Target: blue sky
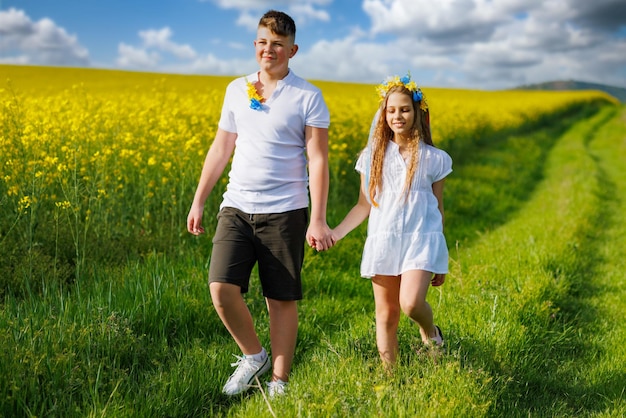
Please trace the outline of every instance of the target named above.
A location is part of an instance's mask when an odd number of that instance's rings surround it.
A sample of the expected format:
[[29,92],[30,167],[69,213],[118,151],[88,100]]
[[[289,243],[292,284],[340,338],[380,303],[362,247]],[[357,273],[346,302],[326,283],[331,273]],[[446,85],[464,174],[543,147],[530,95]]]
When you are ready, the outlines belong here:
[[626,0],[281,0],[125,0],[0,0],[0,63],[35,65],[77,66],[191,74],[215,74],[236,76],[254,71],[253,42],[259,17],[270,8],[285,11],[297,21],[299,52],[291,61],[291,68],[299,75],[309,79],[375,83],[390,75],[410,71],[419,84],[426,86],[497,89],[544,81],[572,79],[626,87]]

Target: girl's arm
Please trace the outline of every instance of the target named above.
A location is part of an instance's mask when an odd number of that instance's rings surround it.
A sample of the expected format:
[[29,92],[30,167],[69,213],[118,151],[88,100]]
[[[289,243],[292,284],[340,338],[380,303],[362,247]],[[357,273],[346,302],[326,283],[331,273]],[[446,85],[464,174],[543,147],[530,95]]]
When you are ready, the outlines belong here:
[[[432,184],[433,192],[437,199],[438,203],[438,208],[441,214],[442,218],[442,228],[445,223],[444,220],[444,209],[443,198],[444,180],[446,179],[442,179]],[[446,274],[434,274],[431,280],[431,284],[434,286],[438,286],[442,285],[445,281]]]
[[353,207],[339,225],[332,230],[332,235],[333,243],[341,239],[358,226],[369,216],[371,206],[366,197],[363,190],[365,185],[365,177],[362,173],[361,178],[361,186],[357,203]]
[[442,179],[432,184],[433,193],[437,199],[438,203],[438,208],[441,214],[442,218],[442,224],[445,225],[444,218],[444,210],[443,195],[444,183],[445,179]]

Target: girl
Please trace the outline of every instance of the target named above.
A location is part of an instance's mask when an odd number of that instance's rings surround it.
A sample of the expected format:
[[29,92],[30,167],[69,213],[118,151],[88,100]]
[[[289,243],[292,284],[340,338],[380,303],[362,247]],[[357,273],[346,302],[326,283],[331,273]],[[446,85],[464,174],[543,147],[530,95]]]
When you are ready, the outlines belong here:
[[376,310],[376,336],[379,353],[385,367],[389,369],[395,364],[398,351],[397,332],[401,310],[418,324],[423,343],[427,346],[441,347],[444,341],[441,331],[433,322],[433,313],[426,299],[429,285],[438,286],[443,284],[448,267],[448,252],[443,230],[444,217],[443,196],[444,178],[451,172],[452,160],[447,153],[434,147],[431,137],[428,108],[424,95],[408,75],[401,78],[397,76],[376,87],[382,102],[373,123],[370,141],[359,157],[355,167],[361,174],[361,186],[358,201],[332,233],[333,240],[338,241],[369,217],[368,232],[361,265],[361,276],[372,279]]

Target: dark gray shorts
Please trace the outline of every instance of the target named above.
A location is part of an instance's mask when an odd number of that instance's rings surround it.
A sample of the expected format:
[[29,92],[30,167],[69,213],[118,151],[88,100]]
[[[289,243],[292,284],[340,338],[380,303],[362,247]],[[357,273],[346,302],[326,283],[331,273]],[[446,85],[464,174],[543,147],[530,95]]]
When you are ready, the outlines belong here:
[[219,211],[216,231],[214,236],[209,271],[209,283],[214,282],[228,283],[240,286],[242,293],[247,293],[251,271],[257,262],[264,297],[279,300],[302,300],[301,271],[304,255],[306,229],[308,225],[308,208],[274,214],[247,214],[235,208],[226,207]]

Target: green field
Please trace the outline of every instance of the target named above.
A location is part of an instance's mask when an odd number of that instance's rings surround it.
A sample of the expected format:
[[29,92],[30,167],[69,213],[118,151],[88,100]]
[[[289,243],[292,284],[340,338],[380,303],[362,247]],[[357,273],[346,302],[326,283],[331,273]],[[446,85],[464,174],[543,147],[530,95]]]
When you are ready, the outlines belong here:
[[[614,105],[593,103],[553,114],[519,127],[485,132],[481,139],[453,145],[453,138],[444,137],[439,145],[453,154],[454,171],[445,183],[446,235],[450,249],[450,273],[443,287],[430,289],[429,300],[447,341],[444,356],[433,358],[416,353],[419,330],[404,317],[400,325],[400,364],[391,378],[381,369],[374,338],[374,306],[370,282],[358,276],[366,225],[362,225],[327,253],[307,252],[304,270],[305,299],[300,303],[300,332],[288,395],[270,402],[256,389],[241,397],[228,398],[220,393],[238,350],[212,308],[206,280],[211,237],[193,237],[166,223],[160,233],[178,246],[169,249],[144,244],[140,251],[125,254],[110,243],[102,243],[105,254],[80,253],[82,238],[53,239],[64,231],[52,228],[46,245],[68,245],[83,269],[80,275],[68,264],[53,262],[27,232],[36,229],[37,218],[2,214],[0,243],[5,254],[23,262],[18,269],[4,258],[0,271],[13,274],[2,279],[0,314],[0,417],[353,417],[626,417],[626,295],[626,108]],[[333,170],[328,216],[331,227],[338,223],[357,198],[358,178],[348,163],[345,174]],[[255,276],[247,299],[264,346],[270,345],[266,308]],[[181,206],[191,202],[196,176],[189,175],[179,189]],[[11,253],[10,241],[31,243],[23,254]],[[214,218],[218,197],[207,208],[206,218]],[[23,220],[28,228],[15,238]],[[0,210],[9,207],[2,196]],[[199,175],[200,165],[191,169]]]

